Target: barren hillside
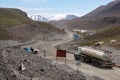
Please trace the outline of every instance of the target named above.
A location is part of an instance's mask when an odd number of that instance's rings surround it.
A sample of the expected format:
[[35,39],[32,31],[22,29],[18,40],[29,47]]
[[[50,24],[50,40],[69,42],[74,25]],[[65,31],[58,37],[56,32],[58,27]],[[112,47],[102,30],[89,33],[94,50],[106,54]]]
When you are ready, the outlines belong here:
[[98,7],[98,8],[82,17],[78,18],[74,20],[68,21],[67,23],[67,27],[70,28],[86,29],[92,29],[101,28],[111,25],[118,24],[120,21],[120,7],[119,9],[120,5],[120,1],[118,0],[114,0],[116,1],[113,1],[106,5]]
[[0,40],[7,40],[11,39],[15,40],[24,41],[34,39],[36,37],[37,39],[41,38],[39,39],[45,40],[49,40],[49,38],[55,38],[53,37],[57,34],[64,34],[64,31],[61,30],[50,24],[45,22],[33,21],[32,20],[28,18],[26,13],[18,9],[4,8],[0,8],[0,18],[1,16],[0,21]]

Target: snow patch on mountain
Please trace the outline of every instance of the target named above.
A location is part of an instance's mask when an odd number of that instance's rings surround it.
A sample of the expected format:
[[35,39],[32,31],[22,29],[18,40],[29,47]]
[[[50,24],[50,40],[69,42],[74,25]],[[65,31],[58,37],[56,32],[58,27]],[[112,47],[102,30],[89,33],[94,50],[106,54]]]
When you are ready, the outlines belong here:
[[48,22],[48,19],[40,15],[33,15],[29,17],[33,20],[40,21]]
[[63,14],[60,14],[56,15],[49,19],[52,20],[59,20],[67,18],[65,17],[67,16]]
[[55,17],[50,18],[50,20],[70,20],[78,17],[79,16],[73,15],[69,15],[63,14],[59,14],[57,15],[53,16]]
[[56,15],[49,17],[44,17],[40,15],[36,15],[28,16],[33,20],[40,21],[49,22],[47,21],[58,20],[70,20],[78,17],[78,16],[71,14],[73,15],[61,14],[56,14]]

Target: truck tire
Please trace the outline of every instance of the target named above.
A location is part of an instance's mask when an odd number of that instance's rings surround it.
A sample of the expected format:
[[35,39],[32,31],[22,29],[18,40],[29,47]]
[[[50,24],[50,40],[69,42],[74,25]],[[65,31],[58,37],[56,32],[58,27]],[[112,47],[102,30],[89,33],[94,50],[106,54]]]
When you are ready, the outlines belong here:
[[99,64],[98,68],[99,66],[99,68],[103,68],[103,62],[100,61]]
[[95,66],[95,59],[92,58],[92,65]]
[[82,61],[82,57],[80,55],[79,60]]
[[98,64],[97,61],[95,61],[95,65],[97,68]]
[[94,67],[96,63],[94,62],[92,62],[92,63]]
[[81,57],[81,62],[83,62],[83,57]]
[[81,57],[83,58],[83,62],[85,62],[85,57]]

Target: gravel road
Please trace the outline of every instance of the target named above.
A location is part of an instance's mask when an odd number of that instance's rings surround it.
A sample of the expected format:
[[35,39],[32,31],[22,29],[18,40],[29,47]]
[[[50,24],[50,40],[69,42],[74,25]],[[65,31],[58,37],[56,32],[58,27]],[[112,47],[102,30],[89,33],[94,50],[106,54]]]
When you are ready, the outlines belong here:
[[[120,68],[115,67],[112,69],[103,69],[97,68],[91,65],[87,64],[81,63],[80,67],[80,71],[84,72],[85,73],[90,75],[97,76],[106,80],[120,80]],[[43,54],[43,49],[46,48],[47,50],[47,58],[55,62],[56,58],[55,59],[56,54],[54,53],[56,53],[56,49],[54,48],[56,45],[68,42],[72,40],[72,34],[69,35],[64,37],[63,36],[63,40],[48,42],[41,42],[41,41],[34,44],[28,45],[26,46],[31,46],[35,48],[39,48],[40,50],[39,56],[42,56]],[[75,70],[77,69],[76,62],[74,59],[73,54],[67,54],[67,65],[74,69]],[[65,63],[63,58],[59,58],[58,61],[58,63],[62,64],[66,64]]]
[[[52,42],[44,42],[43,46],[44,45],[47,49],[49,47],[48,51],[47,51],[47,58],[52,59],[48,60],[38,56],[43,56],[39,53],[40,54],[36,54],[30,53],[25,50],[19,46],[13,46],[13,45],[10,47],[5,47],[0,50],[0,80],[104,80],[100,78],[95,76],[88,75],[80,71],[77,71],[73,69],[67,65],[63,63],[62,59],[59,59],[58,63],[54,62],[55,60],[53,60],[54,59],[55,59],[55,54],[54,54],[48,53],[50,50],[53,53],[52,49],[53,50],[55,51],[55,50],[54,46],[55,46],[54,42],[57,44],[61,44],[57,41]],[[24,64],[25,68],[25,70],[21,71],[19,66],[21,65]],[[73,59],[72,55],[67,55],[67,56],[69,60],[73,60]],[[62,64],[59,64],[59,60],[60,62],[61,60]],[[47,46],[45,46],[45,43],[46,43]],[[63,41],[66,42],[66,41],[67,40]],[[69,63],[68,60],[67,63]],[[31,46],[33,47],[32,44]],[[39,41],[38,43],[40,43]],[[52,45],[53,43],[54,45]],[[37,46],[36,48],[38,48]],[[61,42],[62,44],[62,41]]]

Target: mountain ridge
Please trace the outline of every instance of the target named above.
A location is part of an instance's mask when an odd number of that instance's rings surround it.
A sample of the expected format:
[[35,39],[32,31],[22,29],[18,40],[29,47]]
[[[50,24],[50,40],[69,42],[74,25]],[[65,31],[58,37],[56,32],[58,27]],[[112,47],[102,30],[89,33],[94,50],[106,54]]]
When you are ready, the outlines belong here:
[[[99,13],[103,11],[107,11],[108,10],[115,5],[120,2],[119,0],[114,0],[116,1],[113,1],[107,4],[108,5],[103,5],[99,7],[85,15],[82,17],[94,17],[92,16],[96,17],[100,16]],[[105,16],[104,15],[104,17],[105,17]]]
[[103,28],[110,25],[119,24],[120,20],[120,14],[119,16],[120,12],[120,1],[118,0],[114,1],[113,1],[107,4],[108,5],[101,6],[97,8],[89,13],[79,18],[72,20],[66,22],[66,26],[69,28],[73,28],[84,29],[96,29]]

